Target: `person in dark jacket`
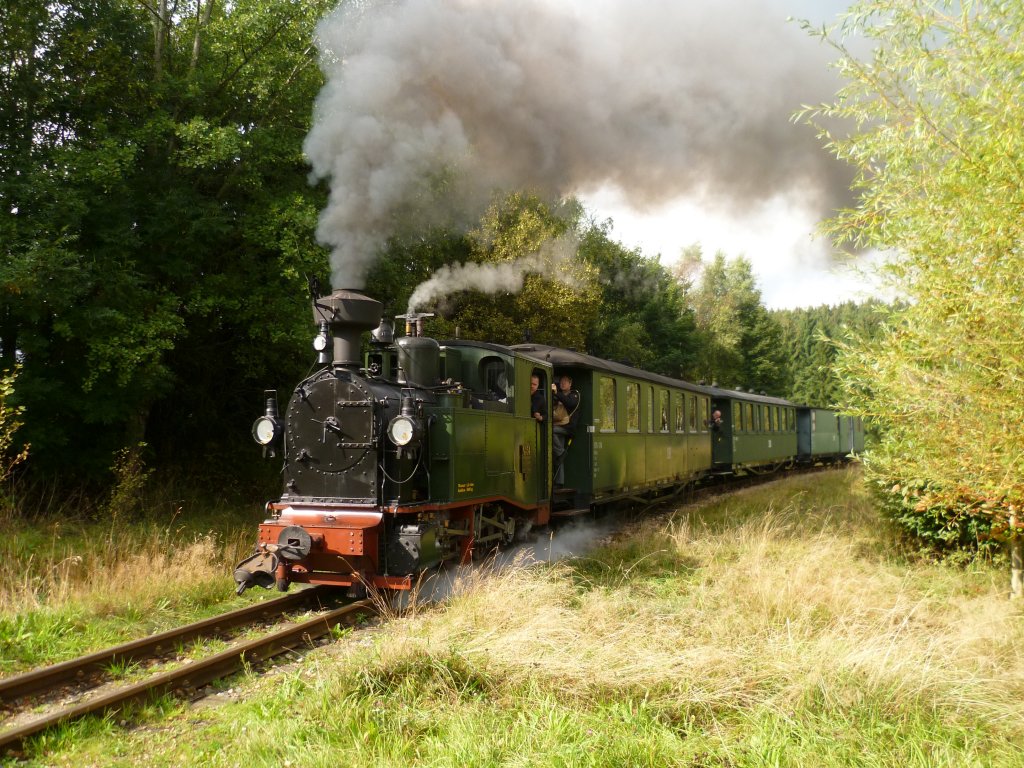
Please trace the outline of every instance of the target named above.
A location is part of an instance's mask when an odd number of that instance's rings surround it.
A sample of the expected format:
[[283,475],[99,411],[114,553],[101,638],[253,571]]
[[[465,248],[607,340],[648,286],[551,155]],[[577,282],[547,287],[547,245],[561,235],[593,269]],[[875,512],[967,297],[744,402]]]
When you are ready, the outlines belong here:
[[558,403],[564,408],[564,414],[560,419],[553,413],[553,434],[552,441],[554,465],[554,484],[556,488],[564,486],[564,455],[574,435],[579,415],[580,393],[572,388],[572,379],[569,375],[561,374],[557,385],[552,384],[553,397],[556,404],[555,408],[558,412]]
[[547,408],[547,404],[544,392],[539,388],[540,378],[537,374],[533,374],[530,380],[530,408],[531,416],[538,422],[544,422]]

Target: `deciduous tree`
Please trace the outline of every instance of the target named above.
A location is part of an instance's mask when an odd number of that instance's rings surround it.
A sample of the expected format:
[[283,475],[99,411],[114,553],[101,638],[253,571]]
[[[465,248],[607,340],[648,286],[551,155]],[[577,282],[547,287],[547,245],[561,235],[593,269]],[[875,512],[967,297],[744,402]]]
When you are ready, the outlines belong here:
[[750,261],[742,256],[729,261],[720,251],[711,261],[703,266],[698,283],[690,292],[700,338],[696,373],[700,379],[726,387],[741,387],[748,390],[780,395],[787,391],[789,378],[789,356],[782,343],[782,328],[763,306]]
[[[839,119],[848,127],[839,132],[822,131],[831,149],[856,167],[858,204],[831,221],[828,230],[840,240],[887,249],[894,254],[885,276],[909,300],[874,339],[861,339],[845,347],[839,362],[852,409],[882,427],[883,443],[866,458],[871,480],[899,504],[898,518],[936,541],[960,542],[970,529],[961,522],[983,520],[1016,542],[1013,593],[1024,596],[1020,565],[1020,515],[1024,499],[1024,364],[1020,330],[1024,309],[1024,58],[1024,5],[1010,1],[869,0],[855,4],[839,28],[823,33],[839,52],[838,72],[847,80],[834,103],[810,111],[816,122]],[[869,39],[873,53],[861,59],[846,44],[851,37]]]
[[158,0],[14,0],[0,9],[0,99],[0,365],[24,361],[15,396],[26,407],[24,434],[33,444],[34,461],[63,471],[107,468],[116,449],[146,439],[155,449],[183,454],[236,429],[244,433],[258,380],[291,380],[301,364],[294,357],[308,325],[302,273],[326,271],[326,257],[311,238],[323,194],[307,186],[301,147],[320,80],[311,41],[315,22],[330,5],[324,0],[296,4],[285,0],[191,0],[172,5]]

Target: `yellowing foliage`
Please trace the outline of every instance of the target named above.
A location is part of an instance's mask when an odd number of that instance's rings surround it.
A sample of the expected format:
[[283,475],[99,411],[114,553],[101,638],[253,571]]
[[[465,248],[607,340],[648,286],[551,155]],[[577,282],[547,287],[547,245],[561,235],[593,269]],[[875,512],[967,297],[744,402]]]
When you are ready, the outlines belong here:
[[[842,54],[836,69],[847,82],[833,103],[809,111],[812,120],[844,127],[821,131],[833,153],[856,166],[858,203],[829,222],[826,230],[840,241],[887,250],[894,256],[884,271],[889,285],[908,301],[873,341],[855,339],[845,346],[839,362],[851,409],[879,426],[883,441],[866,459],[871,478],[895,496],[904,510],[931,515],[938,523],[931,533],[941,539],[957,528],[959,520],[984,516],[1005,523],[1024,499],[1024,250],[1024,36],[1024,4],[999,2],[926,2],[922,0],[872,0],[855,4],[839,27],[822,34]],[[856,37],[867,37],[874,53],[866,61],[852,54]]]

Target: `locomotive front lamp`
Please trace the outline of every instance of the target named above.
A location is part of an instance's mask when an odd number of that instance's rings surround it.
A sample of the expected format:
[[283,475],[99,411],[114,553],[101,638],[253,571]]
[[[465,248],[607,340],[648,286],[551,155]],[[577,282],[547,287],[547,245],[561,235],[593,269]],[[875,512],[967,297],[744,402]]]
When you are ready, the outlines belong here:
[[328,323],[322,321],[319,325],[319,332],[313,341],[313,348],[319,354],[319,363],[325,363],[329,362],[327,351],[330,341],[330,336]]
[[252,433],[255,440],[258,444],[265,446],[273,442],[277,435],[278,427],[276,420],[267,416],[261,416],[255,422],[252,429]]
[[408,445],[418,438],[419,428],[418,421],[411,417],[406,415],[399,415],[392,419],[388,427],[388,435],[391,441],[398,447],[404,447]]
[[281,427],[278,415],[278,409],[276,391],[268,389],[265,393],[265,413],[256,419],[252,428],[252,434],[255,441],[264,448],[264,457],[274,457],[276,453],[274,446],[281,434]]

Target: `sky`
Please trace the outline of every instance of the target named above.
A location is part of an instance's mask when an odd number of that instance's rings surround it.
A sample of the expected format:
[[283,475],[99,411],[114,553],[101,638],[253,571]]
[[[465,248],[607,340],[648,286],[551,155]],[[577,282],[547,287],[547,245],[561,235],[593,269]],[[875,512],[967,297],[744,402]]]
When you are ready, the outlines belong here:
[[771,309],[797,308],[864,300],[879,295],[869,270],[879,259],[878,253],[852,255],[836,251],[825,238],[815,233],[820,217],[780,197],[756,208],[737,211],[721,210],[698,200],[683,198],[646,210],[636,210],[612,186],[581,196],[588,211],[599,220],[612,219],[611,237],[629,248],[638,248],[648,257],[659,257],[662,264],[672,267],[683,249],[694,244],[699,245],[707,260],[720,251],[728,258],[743,256],[750,261],[765,305]]
[[[707,258],[720,251],[730,258],[742,255],[751,261],[765,304],[770,308],[790,308],[861,300],[878,294],[869,270],[880,257],[877,253],[856,255],[838,253],[827,239],[816,232],[823,212],[789,197],[784,190],[770,198],[747,205],[705,199],[698,195],[685,195],[650,206],[634,206],[613,184],[606,184],[580,194],[586,208],[597,220],[612,219],[612,237],[630,248],[637,247],[647,256],[659,256],[662,263],[671,267],[683,249],[697,243]],[[835,21],[848,5],[842,0],[769,0],[767,4],[773,7],[779,28],[799,31],[794,19],[806,19],[818,26]],[[807,36],[802,42],[810,59],[820,56],[820,43]],[[803,101],[791,103],[791,110],[795,112]],[[802,44],[798,34],[794,39],[796,45]]]

